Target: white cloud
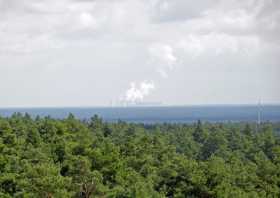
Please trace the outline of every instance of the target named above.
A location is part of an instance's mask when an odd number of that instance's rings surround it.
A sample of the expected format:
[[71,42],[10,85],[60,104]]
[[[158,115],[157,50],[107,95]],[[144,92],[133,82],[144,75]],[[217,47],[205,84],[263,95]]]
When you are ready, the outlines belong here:
[[189,55],[189,57],[194,58],[198,58],[198,56],[206,55],[209,56],[224,56],[228,54],[232,55],[233,54],[240,54],[247,55],[255,52],[259,50],[260,41],[259,41],[258,37],[254,36],[234,36],[222,33],[216,34],[218,33],[212,33],[205,35],[194,35],[192,34],[181,40],[178,44],[178,48],[183,49],[185,53]]
[[90,13],[86,12],[82,12],[80,15],[80,21],[83,26],[87,28],[96,28],[97,24],[98,26],[97,22]]
[[155,0],[157,1],[152,1],[151,6],[152,12],[151,16],[153,20],[153,21],[161,23],[177,21],[183,21],[190,20],[194,18],[198,17],[207,9],[208,9],[213,6],[215,2],[212,1],[214,0],[196,0],[195,4],[192,0],[171,0],[173,1],[165,0]]

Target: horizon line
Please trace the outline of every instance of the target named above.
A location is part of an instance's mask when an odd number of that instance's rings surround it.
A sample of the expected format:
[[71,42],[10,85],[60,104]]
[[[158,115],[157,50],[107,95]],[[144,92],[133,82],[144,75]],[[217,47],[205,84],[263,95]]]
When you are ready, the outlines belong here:
[[118,108],[138,108],[157,107],[187,107],[198,106],[202,107],[217,106],[259,106],[257,105],[266,106],[280,106],[280,102],[278,103],[260,103],[262,104],[254,103],[227,103],[199,104],[171,104],[151,105],[129,105],[125,106],[121,105],[112,106],[108,105],[86,106],[13,106],[1,107],[0,105],[0,109],[41,109],[39,108],[48,109],[53,109],[72,108]]

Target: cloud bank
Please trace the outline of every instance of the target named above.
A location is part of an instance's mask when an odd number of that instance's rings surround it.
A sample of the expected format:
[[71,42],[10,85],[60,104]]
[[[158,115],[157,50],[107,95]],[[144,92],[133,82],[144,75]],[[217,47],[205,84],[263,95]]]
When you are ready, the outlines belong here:
[[[246,0],[242,1],[228,0],[171,0],[63,0],[59,1],[51,0],[0,0],[0,87],[1,93],[0,106],[84,106],[107,105],[113,100],[117,101],[120,95],[125,96],[128,91],[122,91],[129,87],[130,93],[129,100],[162,101],[167,104],[194,104],[233,103],[256,103],[260,97],[264,103],[280,103],[279,63],[280,41],[280,0]],[[150,88],[148,94],[144,94],[140,87],[143,82],[154,84],[154,88]],[[133,81],[135,86],[130,86]]]

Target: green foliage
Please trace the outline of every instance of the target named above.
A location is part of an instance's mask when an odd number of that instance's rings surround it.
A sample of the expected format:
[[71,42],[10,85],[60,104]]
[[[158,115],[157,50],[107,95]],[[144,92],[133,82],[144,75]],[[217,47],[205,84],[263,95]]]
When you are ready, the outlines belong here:
[[252,123],[234,123],[214,124],[198,122],[197,124],[162,124],[150,125],[126,123],[125,122],[109,123],[104,122],[97,115],[87,121],[80,121],[71,114],[65,119],[57,120],[49,117],[43,118],[37,117],[33,119],[28,114],[23,115],[17,113],[9,118],[0,118],[0,197],[7,198],[15,197],[20,198],[42,197],[47,198],[76,198],[135,198],[192,197],[215,198],[280,197],[280,139],[273,127],[280,124],[263,123],[256,132]]

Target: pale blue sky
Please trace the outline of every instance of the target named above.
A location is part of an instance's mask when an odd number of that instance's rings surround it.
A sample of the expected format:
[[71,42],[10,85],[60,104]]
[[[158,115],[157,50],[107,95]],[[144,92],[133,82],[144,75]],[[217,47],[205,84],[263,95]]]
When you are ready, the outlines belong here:
[[198,104],[240,104],[257,103],[260,98],[263,103],[280,103],[280,21],[280,0],[196,0],[78,0],[0,0],[0,107],[27,106],[102,106],[114,104],[145,102],[162,102],[167,105]]

